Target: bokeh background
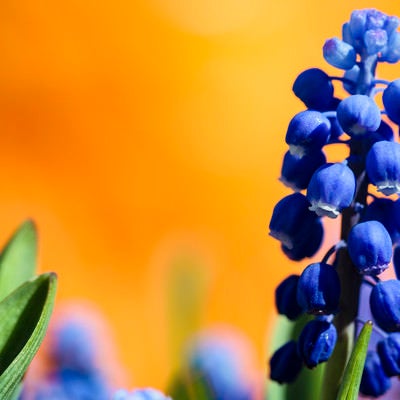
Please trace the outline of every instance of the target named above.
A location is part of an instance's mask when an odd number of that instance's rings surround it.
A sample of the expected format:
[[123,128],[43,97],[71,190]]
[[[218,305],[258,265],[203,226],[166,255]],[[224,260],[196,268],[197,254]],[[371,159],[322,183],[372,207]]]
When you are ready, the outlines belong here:
[[[126,370],[125,383],[129,386],[151,385],[164,388],[176,365],[176,345],[168,302],[171,297],[171,277],[177,268],[190,269],[200,284],[202,307],[192,326],[198,328],[224,322],[240,329],[254,344],[260,369],[265,368],[266,351],[275,317],[273,305],[273,288],[289,273],[304,267],[286,260],[267,230],[274,203],[290,192],[278,182],[281,159],[286,150],[284,135],[291,116],[304,108],[290,90],[297,74],[308,67],[320,67],[337,75],[323,60],[321,48],[326,38],[340,35],[341,26],[355,8],[376,7],[387,13],[400,15],[400,3],[394,1],[258,0],[145,0],[85,1],[13,0],[0,3],[0,238],[3,242],[26,217],[35,219],[40,235],[40,263],[42,271],[54,270],[59,276],[58,302],[79,299],[95,304],[111,327],[120,358]],[[400,76],[400,66],[388,66],[382,70],[388,79]]]

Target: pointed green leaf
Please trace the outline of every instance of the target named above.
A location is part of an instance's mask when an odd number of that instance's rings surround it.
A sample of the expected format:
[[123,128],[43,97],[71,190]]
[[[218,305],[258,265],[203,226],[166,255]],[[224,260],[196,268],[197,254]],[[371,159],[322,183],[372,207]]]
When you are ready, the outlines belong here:
[[37,234],[35,225],[32,220],[27,220],[16,231],[6,245],[0,255],[0,300],[5,297],[21,284],[34,276],[36,268],[37,250]]
[[346,367],[338,395],[337,400],[357,400],[361,380],[370,338],[372,331],[372,321],[367,321],[364,325],[358,338]]
[[5,400],[11,399],[22,379],[30,363],[37,351],[45,335],[53,307],[57,279],[55,273],[47,273],[39,276],[23,284],[3,300],[0,305],[0,399]]

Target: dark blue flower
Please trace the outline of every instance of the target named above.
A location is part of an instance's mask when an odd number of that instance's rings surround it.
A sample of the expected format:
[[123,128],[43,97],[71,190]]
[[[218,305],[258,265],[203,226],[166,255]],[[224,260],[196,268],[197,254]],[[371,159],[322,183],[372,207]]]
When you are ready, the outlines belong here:
[[352,68],[356,62],[356,52],[353,46],[337,38],[333,38],[326,41],[323,47],[323,55],[326,61],[330,64],[337,68],[348,70]]
[[343,99],[337,107],[337,117],[340,124],[344,131],[351,136],[355,136],[369,132],[373,132],[377,130],[381,121],[381,114],[379,108],[372,98],[366,95],[356,94]]
[[348,207],[352,203],[355,192],[356,184],[355,178],[351,169],[343,163],[329,163],[319,168],[313,175],[307,189],[307,198],[311,204],[310,210],[315,211],[320,216],[327,216],[331,218],[336,218],[344,208]]
[[392,279],[393,280],[382,281],[376,284],[373,289],[370,296],[370,301],[371,311],[377,324],[383,329],[389,332],[400,331],[400,281]]
[[291,154],[289,151],[285,154],[281,171],[280,181],[289,187],[296,191],[299,191],[307,188],[312,175],[321,165],[325,164],[326,160],[325,154],[320,150],[318,150],[300,157]]
[[286,142],[289,146],[290,153],[301,157],[310,152],[320,149],[328,142],[330,134],[331,125],[329,121],[321,112],[312,110],[306,110],[295,115],[290,122],[288,128],[286,135]]
[[370,181],[378,188],[376,189],[386,195],[390,195],[396,193],[400,193],[400,143],[388,141],[379,141],[372,146],[367,155],[366,162],[366,170]]
[[391,260],[392,254],[392,242],[389,234],[384,226],[380,222],[372,220],[370,221],[362,222],[353,226],[349,233],[347,242],[349,255],[352,261],[360,273],[368,275],[378,275],[386,269]]
[[329,76],[323,71],[317,68],[312,68],[304,71],[297,77],[293,85],[293,91],[295,94],[308,108],[320,111],[324,111],[328,109],[330,105],[334,90]]
[[275,294],[275,303],[279,314],[284,315],[290,320],[294,320],[298,318],[303,312],[302,308],[298,305],[297,300],[297,284],[299,279],[299,275],[291,275],[280,283],[276,289]]
[[375,351],[368,351],[365,363],[360,386],[360,393],[366,396],[378,397],[382,395],[388,391],[391,385],[390,379],[384,372],[382,366],[381,361],[378,355]]
[[400,333],[391,333],[384,339],[377,343],[377,351],[381,360],[382,366],[386,375],[390,377],[393,376],[400,375]]
[[322,242],[324,233],[322,221],[318,217],[313,223],[309,225],[308,229],[307,234],[303,235],[298,234],[293,239],[291,248],[286,247],[284,244],[281,244],[281,248],[285,255],[290,259],[295,261],[299,261],[307,257],[312,257],[318,250]]
[[337,338],[337,332],[335,326],[331,323],[324,320],[320,320],[316,319],[307,323],[300,334],[298,342],[298,351],[303,361],[308,368],[313,368],[319,364],[328,360],[332,353],[335,347]]
[[277,349],[271,358],[269,363],[270,365],[270,379],[279,383],[290,383],[294,381],[297,377],[301,370],[303,364],[297,350],[297,343],[293,340],[281,346],[278,350]]
[[390,83],[384,91],[382,97],[383,104],[385,108],[387,114],[390,119],[397,124],[400,124],[400,78]]
[[393,264],[395,272],[397,279],[400,279],[400,245],[398,244],[394,246],[393,251],[393,256],[392,261],[393,259]]
[[324,263],[314,263],[307,266],[300,276],[297,286],[297,303],[308,313],[317,315],[328,314],[332,314],[338,311],[340,295],[340,282],[339,277],[335,268],[328,264]]
[[315,214],[309,210],[310,203],[308,201],[305,196],[300,193],[293,193],[293,194],[285,197],[277,203],[273,211],[269,226],[271,236],[279,240],[289,250],[309,240],[312,236],[316,221],[318,218]]

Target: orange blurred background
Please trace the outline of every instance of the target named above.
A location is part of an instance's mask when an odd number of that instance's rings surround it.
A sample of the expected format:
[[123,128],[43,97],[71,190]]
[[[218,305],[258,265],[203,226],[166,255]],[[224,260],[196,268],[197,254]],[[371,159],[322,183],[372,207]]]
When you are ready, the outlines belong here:
[[[267,236],[269,219],[275,202],[290,192],[277,181],[285,148],[284,137],[289,119],[304,107],[291,91],[292,82],[301,70],[316,66],[338,75],[323,61],[321,49],[325,39],[341,35],[341,27],[354,8],[375,7],[391,15],[400,15],[400,3],[391,0],[331,2],[320,0],[274,2],[266,0],[169,0],[63,1],[23,0],[0,3],[0,117],[1,147],[0,238],[3,242],[27,216],[36,220],[40,235],[40,263],[42,271],[53,270],[59,274],[58,301],[80,298],[96,303],[112,327],[123,365],[127,368],[127,385],[164,387],[173,369],[166,301],[170,268],[184,258],[197,265],[205,290],[205,304],[199,323],[203,327],[219,322],[233,324],[250,337],[257,351],[260,368],[265,368],[266,343],[275,315],[272,290],[289,272],[298,271],[305,265],[288,262],[280,252],[278,243]],[[400,76],[400,66],[384,67],[387,79]]]

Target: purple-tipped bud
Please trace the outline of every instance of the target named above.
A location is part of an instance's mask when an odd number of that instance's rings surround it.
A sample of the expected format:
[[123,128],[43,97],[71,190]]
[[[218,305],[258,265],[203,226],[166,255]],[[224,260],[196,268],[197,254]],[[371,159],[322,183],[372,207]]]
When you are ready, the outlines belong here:
[[291,383],[296,379],[302,368],[302,361],[298,353],[297,349],[297,345],[295,341],[290,341],[276,350],[270,360],[270,379],[279,383]]
[[383,92],[382,100],[387,114],[390,119],[397,124],[400,124],[400,79],[397,79],[389,84],[387,88]]
[[319,168],[313,175],[307,189],[307,198],[311,204],[310,210],[315,211],[318,216],[327,216],[331,218],[336,218],[343,209],[351,205],[354,197],[356,185],[355,177],[351,169],[343,163],[329,163]]
[[310,152],[320,149],[328,142],[330,133],[331,125],[328,119],[321,112],[310,110],[306,110],[295,115],[290,122],[288,128],[285,139],[291,153],[300,157]]
[[325,164],[326,160],[325,154],[321,150],[317,150],[302,157],[290,154],[289,151],[285,154],[281,171],[280,181],[295,191],[300,191],[307,188],[312,175],[321,165]]
[[381,360],[382,366],[385,373],[389,377],[393,376],[400,375],[400,333],[391,333],[384,339],[377,343],[377,351]]
[[303,361],[308,368],[313,368],[319,364],[328,360],[330,357],[335,347],[337,338],[337,332],[335,326],[331,323],[324,320],[313,320],[306,324],[301,333],[298,342],[298,351]]
[[379,108],[372,98],[365,95],[356,94],[348,97],[341,101],[337,109],[337,118],[343,130],[351,136],[355,136],[369,132],[373,132],[378,129],[381,121],[381,116]]
[[389,63],[397,63],[400,59],[400,33],[398,32],[392,32],[388,38],[388,42],[386,46],[382,51],[381,53],[381,57],[378,59],[381,61],[385,61]]
[[370,221],[375,220],[383,224],[390,236],[393,243],[396,243],[400,238],[400,205],[399,201],[394,201],[388,198],[375,198],[366,208],[364,214],[362,217],[362,221]]
[[297,284],[299,279],[299,275],[291,275],[282,281],[276,289],[275,294],[275,303],[279,314],[284,315],[290,320],[294,320],[298,318],[303,312],[302,308],[298,305],[297,300]]
[[377,221],[366,221],[353,226],[349,233],[347,242],[349,255],[353,263],[361,274],[370,275],[378,275],[386,269],[391,260],[392,254],[392,242],[389,234],[383,225]]
[[378,191],[386,195],[392,195],[390,194],[400,193],[400,144],[396,142],[381,141],[374,144],[369,151],[366,158],[366,171],[371,182],[376,186]]
[[309,108],[314,110],[323,111],[327,110],[330,105],[334,90],[329,76],[323,71],[317,68],[312,68],[304,71],[298,75],[293,85],[293,91],[298,98]]
[[364,37],[364,41],[366,48],[368,54],[371,55],[376,54],[382,50],[387,44],[388,40],[387,32],[382,29],[370,29],[365,32]]
[[340,69],[349,70],[355,65],[356,61],[356,52],[352,45],[341,40],[337,38],[333,38],[326,41],[323,47],[323,55],[326,61],[333,66]]
[[377,324],[383,329],[389,332],[400,331],[400,281],[392,279],[393,280],[382,281],[376,284],[373,289],[370,296],[370,301],[371,311]]
[[369,351],[367,354],[363,372],[360,387],[360,393],[366,396],[377,397],[381,396],[388,391],[391,385],[390,379],[384,372],[382,366],[381,361],[378,355],[375,351]]
[[387,18],[386,14],[378,10],[374,9],[368,9],[367,11],[366,30],[371,30],[384,28],[386,23]]
[[312,263],[302,272],[297,285],[297,303],[308,313],[318,315],[326,315],[338,312],[340,293],[340,282],[339,277],[335,268],[328,264],[324,263]]
[[293,194],[285,197],[278,202],[274,208],[269,227],[270,231],[270,235],[280,241],[283,245],[289,249],[293,249],[296,245],[298,246],[311,238],[313,234],[313,229],[318,218],[316,215],[309,210],[310,203],[308,201],[305,196],[300,193],[293,193]]

